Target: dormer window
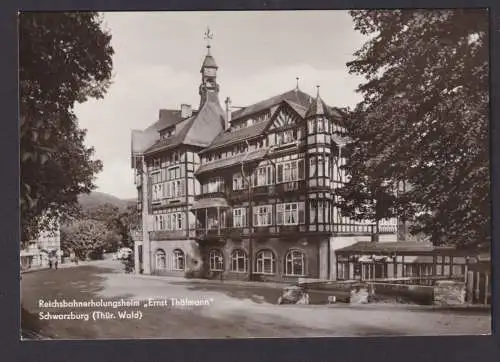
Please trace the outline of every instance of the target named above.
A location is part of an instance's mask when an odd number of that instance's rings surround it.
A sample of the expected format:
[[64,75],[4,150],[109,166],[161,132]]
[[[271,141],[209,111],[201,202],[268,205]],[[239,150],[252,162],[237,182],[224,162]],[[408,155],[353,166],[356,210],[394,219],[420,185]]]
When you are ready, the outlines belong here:
[[165,130],[163,130],[160,134],[160,138],[162,139],[166,139],[173,136],[175,133],[175,127]]

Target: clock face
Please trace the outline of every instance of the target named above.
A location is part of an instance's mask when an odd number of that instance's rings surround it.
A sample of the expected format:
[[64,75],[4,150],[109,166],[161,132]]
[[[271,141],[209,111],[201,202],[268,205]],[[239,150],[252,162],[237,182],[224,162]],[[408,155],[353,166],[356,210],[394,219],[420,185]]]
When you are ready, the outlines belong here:
[[215,76],[216,74],[216,69],[214,68],[205,68],[205,72],[204,70],[206,76]]

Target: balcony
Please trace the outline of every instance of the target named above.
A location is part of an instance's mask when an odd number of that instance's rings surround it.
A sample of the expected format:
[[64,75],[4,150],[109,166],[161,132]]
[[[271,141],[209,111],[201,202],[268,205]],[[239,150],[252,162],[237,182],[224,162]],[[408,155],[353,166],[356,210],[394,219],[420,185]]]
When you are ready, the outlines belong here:
[[183,206],[187,205],[186,197],[182,196],[184,197],[178,197],[174,198],[164,199],[155,200],[151,202],[151,206],[153,210],[161,208],[179,206]]
[[295,181],[280,183],[275,186],[275,192],[279,194],[296,193],[303,193],[306,191],[306,187],[305,180],[298,180],[300,181]]
[[194,199],[197,201],[202,199],[217,198],[226,198],[226,192],[221,191],[219,192],[215,192],[207,193],[199,195],[195,195]]
[[149,236],[150,240],[169,240],[186,239],[186,231],[182,230],[178,230],[176,231],[153,231],[149,232]]
[[229,237],[230,228],[226,228],[222,227],[220,229],[218,228],[200,228],[200,227],[196,229],[196,238],[200,241],[206,241],[225,242],[225,239]]

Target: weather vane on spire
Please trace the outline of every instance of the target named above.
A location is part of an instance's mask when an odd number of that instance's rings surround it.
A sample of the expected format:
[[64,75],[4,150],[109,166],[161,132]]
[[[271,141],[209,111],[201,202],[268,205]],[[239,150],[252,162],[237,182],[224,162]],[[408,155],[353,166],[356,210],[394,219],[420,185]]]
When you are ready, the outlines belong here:
[[210,48],[210,40],[214,39],[213,38],[213,34],[210,29],[211,28],[207,27],[207,31],[204,34],[204,38],[207,42],[207,48]]

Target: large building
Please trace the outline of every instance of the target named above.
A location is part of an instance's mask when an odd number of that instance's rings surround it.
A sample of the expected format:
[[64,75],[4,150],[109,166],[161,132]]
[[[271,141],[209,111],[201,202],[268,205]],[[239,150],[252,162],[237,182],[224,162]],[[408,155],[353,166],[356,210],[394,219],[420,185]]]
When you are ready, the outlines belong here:
[[23,268],[40,267],[49,266],[49,259],[51,255],[57,257],[59,263],[61,263],[62,252],[61,248],[59,223],[55,222],[55,225],[49,230],[42,230],[37,238],[26,243],[25,248],[21,249],[20,253],[21,267]]
[[[230,98],[225,99],[225,108],[220,105],[217,77],[218,67],[209,47],[201,68],[200,103],[197,109],[183,103],[179,110],[160,109],[158,121],[143,131],[132,131],[132,166],[136,173],[138,204],[143,216],[143,228],[135,241],[136,271],[148,274],[169,274],[261,280],[291,280],[301,277],[337,279],[335,250],[362,241],[370,241],[374,226],[368,222],[355,222],[341,215],[334,205],[334,189],[345,181],[345,173],[340,167],[345,161],[347,134],[342,125],[345,114],[341,109],[325,105],[318,92],[312,96],[296,88],[244,108],[233,109]],[[395,241],[396,221],[390,220],[380,225],[381,239]]]

